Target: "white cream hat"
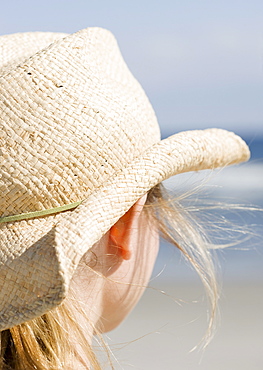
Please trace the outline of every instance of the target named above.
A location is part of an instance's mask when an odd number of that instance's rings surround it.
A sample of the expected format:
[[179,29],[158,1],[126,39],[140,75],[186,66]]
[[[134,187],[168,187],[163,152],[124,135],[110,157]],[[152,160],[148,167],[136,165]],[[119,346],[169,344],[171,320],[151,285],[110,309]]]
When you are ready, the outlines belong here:
[[184,172],[211,169],[245,161],[249,158],[249,151],[246,145],[238,136],[223,130],[216,129],[182,132],[160,141],[159,127],[153,110],[142,88],[132,75],[123,60],[115,40],[110,32],[99,28],[89,28],[71,35],[51,33],[29,33],[0,36],[0,162],[0,331],[38,316],[59,305],[66,295],[72,275],[84,253],[144,194],[161,181],[173,175]]

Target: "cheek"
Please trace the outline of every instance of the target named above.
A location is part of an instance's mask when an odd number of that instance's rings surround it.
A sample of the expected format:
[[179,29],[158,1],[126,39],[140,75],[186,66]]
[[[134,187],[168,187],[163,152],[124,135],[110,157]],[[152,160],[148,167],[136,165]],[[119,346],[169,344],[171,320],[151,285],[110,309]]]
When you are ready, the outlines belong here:
[[142,233],[140,237],[133,246],[133,253],[131,259],[123,262],[118,270],[111,277],[111,279],[105,282],[106,293],[104,297],[104,305],[105,309],[103,315],[103,323],[104,331],[108,331],[113,329],[121,323],[138,302],[146,288],[150,279],[159,249],[159,237],[157,231],[148,227],[142,228]]

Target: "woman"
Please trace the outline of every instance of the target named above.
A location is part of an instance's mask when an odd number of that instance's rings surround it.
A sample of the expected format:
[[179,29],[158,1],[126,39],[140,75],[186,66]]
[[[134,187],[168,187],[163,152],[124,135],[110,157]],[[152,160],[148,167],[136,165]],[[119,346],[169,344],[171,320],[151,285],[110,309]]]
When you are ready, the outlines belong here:
[[1,179],[0,249],[1,253],[0,286],[1,369],[100,369],[91,345],[92,338],[112,329],[123,320],[138,301],[148,282],[158,251],[158,236],[159,232],[173,242],[192,263],[200,275],[207,289],[211,302],[211,318],[208,332],[210,336],[216,306],[217,294],[212,262],[204,237],[190,221],[185,211],[165,197],[161,182],[170,176],[184,172],[215,168],[244,161],[249,158],[249,151],[245,143],[233,133],[215,129],[183,132],[160,141],[159,127],[153,110],[144,92],[123,61],[114,37],[107,30],[90,28],[71,35],[47,33],[30,33],[1,36],[0,44],[2,50],[0,95]]

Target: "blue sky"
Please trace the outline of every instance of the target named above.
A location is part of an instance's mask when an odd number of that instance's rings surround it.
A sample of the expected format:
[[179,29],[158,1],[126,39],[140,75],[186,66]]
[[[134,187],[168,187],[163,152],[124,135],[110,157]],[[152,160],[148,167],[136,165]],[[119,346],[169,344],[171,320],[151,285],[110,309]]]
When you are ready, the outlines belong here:
[[105,27],[114,33],[127,63],[146,91],[156,111],[164,136],[185,129],[212,127],[222,127],[255,137],[263,136],[263,0],[223,0],[219,1],[207,0],[170,0],[154,1],[86,0],[9,0],[1,3],[0,22],[0,34],[30,31],[72,32],[91,26]]

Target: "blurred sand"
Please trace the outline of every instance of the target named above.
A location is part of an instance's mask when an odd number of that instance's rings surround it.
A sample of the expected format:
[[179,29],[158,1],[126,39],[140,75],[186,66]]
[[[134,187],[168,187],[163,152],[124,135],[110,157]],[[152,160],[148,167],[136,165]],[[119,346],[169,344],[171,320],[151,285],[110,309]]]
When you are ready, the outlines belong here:
[[[212,342],[203,353],[196,351],[188,353],[201,339],[206,329],[206,314],[207,304],[204,298],[204,292],[202,286],[193,282],[169,284],[160,284],[160,289],[166,290],[167,296],[155,290],[148,289],[140,302],[128,318],[119,328],[108,334],[108,341],[118,361],[114,364],[116,369],[164,370],[184,369],[189,370],[201,369],[206,370],[258,370],[263,368],[263,287],[262,282],[244,283],[239,282],[233,283],[225,283],[221,300],[221,323]],[[174,299],[181,300],[180,304],[176,303]]]

